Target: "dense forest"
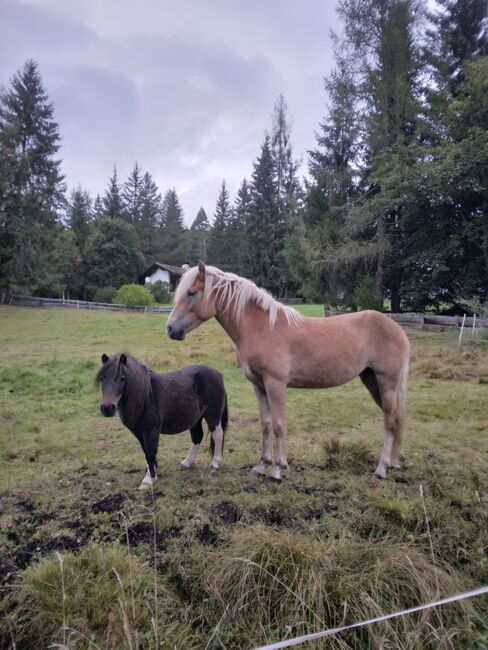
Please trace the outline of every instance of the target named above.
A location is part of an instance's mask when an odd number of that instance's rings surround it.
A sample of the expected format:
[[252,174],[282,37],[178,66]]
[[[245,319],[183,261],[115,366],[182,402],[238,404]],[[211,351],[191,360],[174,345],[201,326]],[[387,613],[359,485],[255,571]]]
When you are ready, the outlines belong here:
[[344,308],[384,307],[386,298],[393,311],[446,307],[469,299],[481,306],[488,302],[488,0],[442,0],[431,14],[422,0],[339,0],[337,8],[343,31],[333,35],[335,66],[324,82],[325,115],[316,129],[316,147],[308,153],[308,175],[300,179],[291,143],[291,125],[285,97],[278,97],[249,179],[243,179],[234,201],[224,181],[211,219],[201,207],[188,228],[175,187],[162,194],[150,173],[135,163],[127,180],[120,179],[114,166],[103,196],[93,197],[79,185],[68,193],[59,156],[60,130],[37,63],[29,59],[0,95],[0,289],[5,292],[92,299],[100,289],[135,281],[153,261],[176,265],[201,260],[248,277],[280,297],[295,296]]

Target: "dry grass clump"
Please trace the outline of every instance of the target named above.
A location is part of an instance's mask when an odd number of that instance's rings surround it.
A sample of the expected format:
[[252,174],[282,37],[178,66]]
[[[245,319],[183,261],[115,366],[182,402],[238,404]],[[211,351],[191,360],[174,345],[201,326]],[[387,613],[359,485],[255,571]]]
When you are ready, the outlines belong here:
[[[94,546],[83,549],[79,555],[71,554],[52,556],[30,567],[24,572],[18,595],[19,606],[15,618],[11,623],[11,634],[19,647],[45,648],[54,643],[63,648],[101,647],[106,648],[143,648],[152,646],[150,642],[154,637],[154,625],[151,619],[154,608],[154,587],[152,574],[148,565],[135,556],[129,556],[126,550],[119,546],[105,547]],[[163,613],[165,605],[171,604],[167,592],[159,592],[158,612]]]
[[[456,592],[462,587],[446,569],[436,568],[425,554],[403,545],[359,543],[344,539],[322,541],[311,539],[304,535],[279,532],[256,526],[235,532],[228,547],[213,554],[205,581],[210,597],[223,613],[227,608],[226,622],[221,625],[220,640],[229,647],[244,647],[357,622],[427,602]],[[313,647],[360,648],[381,647],[426,648],[462,647],[463,635],[469,623],[465,605],[452,605],[437,611],[429,610],[419,614],[406,616],[346,633]]]
[[486,383],[488,379],[488,349],[484,343],[478,342],[458,347],[453,343],[451,347],[428,348],[424,346],[411,355],[410,376],[425,377],[432,379],[455,380],[477,380],[481,383]]
[[358,473],[370,470],[375,466],[375,457],[370,447],[365,440],[344,441],[337,435],[326,440],[323,446],[325,457],[325,465],[326,469],[333,470],[343,468],[354,473]]

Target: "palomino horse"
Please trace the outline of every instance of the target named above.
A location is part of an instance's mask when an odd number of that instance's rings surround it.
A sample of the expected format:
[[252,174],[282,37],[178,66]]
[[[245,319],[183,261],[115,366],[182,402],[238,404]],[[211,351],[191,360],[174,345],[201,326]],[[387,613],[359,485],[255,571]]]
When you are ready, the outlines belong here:
[[270,477],[281,480],[281,468],[287,468],[285,449],[286,422],[285,407],[287,387],[304,388],[326,388],[341,385],[359,376],[384,414],[385,436],[383,450],[375,475],[386,479],[388,468],[400,468],[402,435],[405,421],[405,403],[409,358],[409,341],[400,326],[383,314],[370,310],[325,318],[304,317],[294,310],[279,303],[272,296],[249,280],[201,263],[185,272],[176,290],[174,306],[167,323],[167,332],[172,339],[182,340],[186,334],[214,315],[235,344],[238,360],[245,376],[253,384],[259,407],[263,438],[261,459],[251,472],[264,475],[268,465],[273,463],[272,430],[276,441],[274,461]]
[[199,446],[203,438],[202,419],[207,422],[211,435],[210,447],[214,457],[209,468],[213,471],[218,470],[222,459],[224,436],[228,421],[227,400],[222,375],[212,368],[202,365],[191,365],[163,375],[154,372],[132,357],[122,353],[111,357],[102,354],[103,365],[97,374],[96,381],[102,385],[103,399],[100,409],[104,416],[111,417],[118,411],[121,421],[138,439],[146,458],[147,470],[139,489],[149,489],[156,480],[158,440],[160,434],[175,434],[190,429],[192,445],[187,456],[181,463],[181,468],[188,469],[195,463]]

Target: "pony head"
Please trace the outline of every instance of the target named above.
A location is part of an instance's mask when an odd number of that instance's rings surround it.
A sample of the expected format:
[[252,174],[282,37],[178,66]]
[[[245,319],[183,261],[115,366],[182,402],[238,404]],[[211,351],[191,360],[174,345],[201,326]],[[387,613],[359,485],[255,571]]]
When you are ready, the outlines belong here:
[[127,378],[127,356],[123,353],[109,358],[105,353],[101,358],[103,365],[97,374],[96,381],[101,384],[103,397],[100,409],[103,415],[107,417],[114,417],[119,402],[123,395],[126,386]]
[[174,306],[167,322],[167,332],[171,339],[183,340],[186,334],[197,327],[203,322],[216,315],[215,301],[209,298],[213,278],[208,274],[204,263],[200,261],[197,266],[185,271],[175,292]]

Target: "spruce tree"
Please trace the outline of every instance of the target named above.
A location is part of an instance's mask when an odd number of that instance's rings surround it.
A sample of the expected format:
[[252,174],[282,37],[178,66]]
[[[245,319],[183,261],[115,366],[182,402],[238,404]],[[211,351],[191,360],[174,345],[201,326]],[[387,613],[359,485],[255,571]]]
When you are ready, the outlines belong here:
[[41,281],[44,285],[51,281],[52,269],[49,254],[53,247],[59,211],[64,203],[65,187],[60,167],[62,162],[56,158],[59,147],[59,138],[58,126],[54,119],[53,107],[43,86],[37,63],[29,59],[22,69],[12,79],[10,87],[0,92],[0,223],[0,284],[7,289],[31,292]]
[[233,264],[235,272],[240,275],[244,275],[246,271],[245,262],[249,255],[247,235],[247,226],[250,216],[252,201],[251,190],[245,178],[244,178],[237,193],[231,220],[229,226],[229,237],[234,251]]
[[201,206],[190,228],[189,235],[189,262],[194,265],[200,260],[207,262],[207,252],[209,240],[210,225],[205,210]]
[[92,219],[92,202],[89,193],[80,186],[72,191],[68,201],[67,214],[67,224],[73,233],[75,243],[81,253],[84,249],[89,232]]
[[157,234],[157,246],[156,253],[158,257],[157,261],[164,263],[181,266],[182,264],[187,263],[188,255],[188,244],[187,233],[184,226],[183,213],[175,188],[167,191],[164,197],[162,207],[162,216],[159,230]]
[[118,219],[123,218],[124,214],[116,167],[114,166],[113,172],[103,198],[104,216],[111,218],[116,218]]
[[92,295],[97,288],[108,286],[118,288],[123,284],[137,282],[138,276],[143,270],[144,262],[138,247],[138,240],[135,228],[124,220],[112,218],[104,218],[95,223],[85,248],[85,257],[87,272],[87,282],[89,286],[89,291]]
[[104,208],[103,201],[99,194],[98,193],[93,203],[93,218],[95,221],[100,219],[104,217],[105,216],[104,212]]
[[150,173],[146,171],[142,179],[141,196],[140,219],[138,226],[138,232],[141,250],[145,258],[146,264],[154,263],[157,250],[157,232],[162,216],[162,198],[157,186]]
[[[274,160],[277,207],[278,216],[276,236],[282,239],[281,246],[283,250],[288,246],[295,247],[294,241],[299,237],[299,226],[301,222],[302,196],[302,191],[297,177],[297,173],[300,162],[294,160],[291,142],[291,125],[287,115],[287,106],[284,96],[280,95],[274,106],[273,125],[271,139],[273,159]],[[291,261],[293,257],[285,256],[282,270],[283,284],[282,291],[295,293],[297,288],[296,280],[291,278],[295,277],[294,269],[288,266],[287,260]]]
[[143,176],[140,168],[136,160],[136,162],[133,169],[124,184],[121,191],[121,197],[123,212],[126,219],[135,226],[137,231],[142,219],[143,187]]
[[235,252],[229,239],[229,228],[232,212],[229,196],[224,179],[222,183],[221,190],[217,201],[213,224],[210,233],[208,249],[208,259],[209,263],[219,267],[223,270],[228,271],[233,270],[233,260]]
[[249,217],[246,226],[246,235],[248,246],[244,263],[247,275],[254,280],[257,284],[266,288],[278,296],[283,292],[283,249],[284,235],[278,209],[278,197],[276,185],[276,172],[272,153],[270,136],[266,134],[259,156],[254,166],[252,178],[251,203]]

